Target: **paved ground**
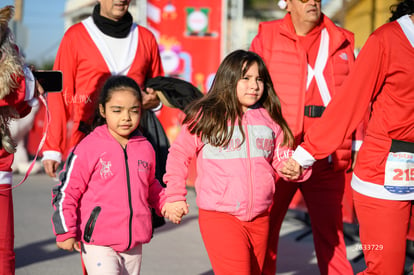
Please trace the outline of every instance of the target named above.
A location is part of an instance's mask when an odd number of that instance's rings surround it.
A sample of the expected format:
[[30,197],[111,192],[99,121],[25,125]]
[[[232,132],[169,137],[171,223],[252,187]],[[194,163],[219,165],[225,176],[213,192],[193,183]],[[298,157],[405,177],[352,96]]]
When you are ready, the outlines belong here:
[[[50,219],[52,213],[51,200],[51,187],[57,183],[45,175],[31,175],[25,183],[13,191],[15,210],[15,240],[16,262],[16,275],[68,275],[81,274],[80,259],[78,253],[71,253],[57,249],[51,226]],[[189,189],[188,199],[190,206],[190,213],[179,226],[169,223],[155,231],[154,237],[150,243],[144,246],[142,267],[141,274],[146,275],[176,274],[183,275],[213,275],[209,261],[198,229],[197,210],[195,202],[195,193],[193,189]],[[312,234],[306,235],[301,239],[301,235],[308,230],[306,224],[301,220],[303,216],[290,210],[285,220],[282,228],[279,252],[278,269],[278,274],[289,275],[305,275],[319,274],[313,249]],[[359,255],[358,244],[357,240],[346,239],[348,256],[356,273],[365,268],[363,259],[354,262],[353,259]],[[356,227],[348,226],[346,228],[350,235],[354,235]],[[15,183],[20,182],[21,176],[14,176]]]

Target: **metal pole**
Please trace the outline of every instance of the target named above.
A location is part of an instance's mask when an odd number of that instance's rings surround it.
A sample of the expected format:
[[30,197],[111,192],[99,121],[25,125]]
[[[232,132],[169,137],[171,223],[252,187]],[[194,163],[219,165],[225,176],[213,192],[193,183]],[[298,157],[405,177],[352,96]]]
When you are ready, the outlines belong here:
[[341,21],[342,27],[346,28],[345,27],[346,13],[347,4],[346,6],[346,4],[347,0],[342,0],[342,6],[341,15],[341,19],[342,23]]
[[23,0],[15,0],[14,3],[15,8],[14,15],[14,21],[19,22],[21,22],[23,17]]
[[376,0],[372,0],[372,4],[371,21],[371,33],[375,30],[376,24],[375,26],[376,22],[376,15],[377,5]]
[[231,31],[231,39],[230,44],[231,42],[230,49],[231,51],[236,49],[239,48],[242,43],[241,40],[241,34],[244,33],[243,28],[243,1],[235,0],[230,0],[230,17],[231,23],[230,21]]
[[146,27],[147,25],[147,0],[136,0],[136,6],[137,18],[138,24]]

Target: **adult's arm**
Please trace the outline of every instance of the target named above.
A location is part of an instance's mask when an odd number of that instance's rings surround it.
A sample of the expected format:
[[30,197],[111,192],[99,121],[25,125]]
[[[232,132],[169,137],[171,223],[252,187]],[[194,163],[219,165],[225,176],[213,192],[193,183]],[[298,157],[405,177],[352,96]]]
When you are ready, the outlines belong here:
[[62,159],[62,154],[65,150],[67,133],[67,123],[70,117],[70,103],[73,102],[74,95],[76,71],[77,67],[75,46],[71,40],[65,35],[62,40],[58,50],[53,69],[62,71],[63,75],[63,88],[61,93],[49,93],[47,96],[48,107],[51,115],[51,119],[45,143],[43,149],[43,159],[42,159],[45,171],[49,176],[54,177],[57,168]]
[[312,125],[305,135],[303,143],[294,151],[293,158],[303,167],[308,167],[312,165],[316,159],[322,159],[328,156],[340,146],[346,137],[350,136],[359,124],[366,114],[367,109],[375,96],[380,92],[382,84],[385,78],[385,73],[383,69],[387,66],[382,44],[377,36],[371,35],[358,56],[355,65],[335,96],[330,103],[319,120]]

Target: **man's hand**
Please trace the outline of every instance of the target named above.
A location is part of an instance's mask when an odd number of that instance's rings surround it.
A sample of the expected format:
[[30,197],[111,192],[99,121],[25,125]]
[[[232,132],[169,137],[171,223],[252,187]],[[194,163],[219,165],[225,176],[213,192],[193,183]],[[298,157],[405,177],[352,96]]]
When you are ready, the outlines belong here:
[[53,178],[56,178],[56,172],[58,168],[60,163],[56,161],[52,160],[43,160],[42,163],[45,171],[47,175],[48,175]]
[[143,108],[146,110],[155,108],[159,106],[160,102],[155,90],[151,88],[146,88],[146,90],[142,92],[143,104]]

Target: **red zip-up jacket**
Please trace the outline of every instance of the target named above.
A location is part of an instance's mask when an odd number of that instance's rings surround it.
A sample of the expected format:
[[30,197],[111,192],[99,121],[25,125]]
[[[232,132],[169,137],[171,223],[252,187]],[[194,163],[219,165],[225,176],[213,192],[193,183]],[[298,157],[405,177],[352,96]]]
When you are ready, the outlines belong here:
[[[288,12],[283,19],[260,23],[258,33],[252,42],[250,50],[259,54],[265,62],[269,70],[274,85],[281,102],[283,115],[292,131],[295,137],[296,141],[300,143],[304,134],[304,117],[305,99],[307,79],[307,69],[308,63],[305,49],[302,47],[293,27],[290,14]],[[334,97],[336,90],[342,83],[348,74],[354,62],[354,38],[352,33],[342,28],[338,27],[327,17],[322,15],[323,23],[329,35],[329,54],[324,72],[324,75],[331,97]],[[333,155],[333,162],[336,170],[346,169],[349,164],[351,153],[352,139],[348,138]]]

